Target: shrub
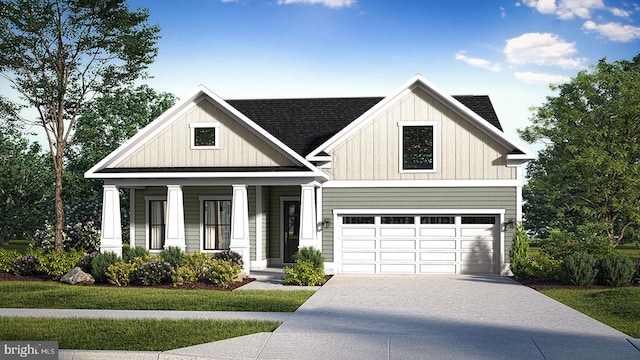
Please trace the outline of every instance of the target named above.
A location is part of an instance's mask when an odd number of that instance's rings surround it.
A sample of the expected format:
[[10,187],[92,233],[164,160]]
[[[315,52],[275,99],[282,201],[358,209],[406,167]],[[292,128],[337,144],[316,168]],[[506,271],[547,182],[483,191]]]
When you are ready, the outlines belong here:
[[183,261],[184,253],[181,248],[175,246],[171,246],[164,249],[160,252],[159,257],[170,264],[175,268],[182,265]]
[[288,266],[284,268],[285,274],[283,277],[284,281],[288,284],[308,286],[323,285],[325,281],[323,268],[318,268],[312,261],[306,260],[299,260],[298,258],[293,266]]
[[118,261],[116,263],[109,265],[105,274],[107,279],[109,283],[119,286],[126,286],[130,284],[134,279],[134,275],[138,266],[138,265],[133,262]]
[[218,252],[213,254],[213,259],[218,260],[230,261],[234,265],[238,265],[243,266],[243,262],[242,257],[239,253],[229,250],[223,250],[225,251]]
[[188,266],[183,265],[175,269],[172,275],[171,279],[174,286],[177,286],[185,284],[197,282],[198,280],[198,274],[195,270]]
[[632,281],[636,270],[633,261],[628,256],[614,252],[613,252],[606,255],[598,261],[598,283],[610,286],[616,286],[616,287],[629,285]]
[[324,274],[324,256],[320,250],[312,247],[303,247],[298,250],[291,258],[295,261],[308,261],[312,263],[314,268],[321,269]]
[[515,274],[518,273],[522,270],[518,269],[521,260],[527,258],[529,255],[529,239],[527,235],[523,223],[518,223],[515,230],[512,240],[512,244],[511,248],[509,252],[509,257],[512,271],[515,277],[519,277]]
[[613,249],[609,240],[606,236],[602,234],[602,226],[598,223],[580,226],[576,232],[570,232],[553,229],[550,232],[550,239],[540,240],[540,251],[548,255],[553,259],[562,260],[567,256],[576,252],[589,254],[598,259],[608,253],[612,252]]
[[208,278],[212,283],[225,288],[241,279],[241,273],[242,267],[238,264],[234,264],[229,260],[215,260],[211,262],[211,266],[209,270],[209,274]]
[[559,279],[560,265],[560,261],[553,259],[549,256],[543,253],[541,253],[535,256],[530,256],[520,261],[516,267],[516,272],[513,274],[519,279],[542,279],[555,280]]
[[196,273],[197,279],[202,280],[209,278],[210,269],[214,260],[211,254],[197,252],[193,254],[186,254],[183,258],[183,266],[188,268],[192,270]]
[[634,282],[639,283],[640,283],[640,260],[635,260],[634,264],[635,266],[636,271],[635,272]]
[[590,285],[594,283],[598,270],[596,267],[596,260],[591,254],[573,253],[566,256],[561,265],[561,278],[563,282],[567,284],[583,286],[586,285]]
[[36,267],[37,272],[57,278],[61,277],[75,267],[81,257],[81,253],[74,250],[60,252],[62,253],[51,252],[43,254],[38,257],[38,264]]
[[170,283],[172,278],[172,266],[168,262],[156,261],[153,261],[142,264],[136,270],[135,275],[136,279],[139,283],[143,285],[152,286],[161,284]]
[[134,258],[139,257],[143,258],[146,257],[151,256],[149,252],[146,248],[139,246],[131,248],[130,246],[123,246],[122,251],[122,260],[126,262],[131,262]]
[[94,278],[96,282],[102,283],[106,283],[108,280],[106,276],[107,271],[109,266],[121,260],[119,258],[116,253],[110,252],[106,252],[98,254],[94,257],[91,263],[91,274]]
[[76,265],[77,266],[81,268],[84,272],[89,273],[91,272],[92,266],[91,266],[93,259],[100,253],[97,251],[92,251],[81,256]]
[[[71,225],[65,225],[63,233],[63,250],[74,250],[90,252],[99,250],[100,240],[100,230],[96,228],[93,222],[89,221],[85,223],[78,223]],[[33,237],[33,242],[31,246],[34,248],[41,249],[45,252],[50,252],[55,250],[55,229],[54,225],[46,221],[43,229],[37,229]]]
[[14,260],[13,267],[13,272],[17,275],[21,275],[23,276],[37,274],[38,259],[35,255],[31,254],[27,254]]
[[0,271],[9,273],[14,271],[14,261],[21,255],[17,251],[13,250],[7,250],[0,247]]

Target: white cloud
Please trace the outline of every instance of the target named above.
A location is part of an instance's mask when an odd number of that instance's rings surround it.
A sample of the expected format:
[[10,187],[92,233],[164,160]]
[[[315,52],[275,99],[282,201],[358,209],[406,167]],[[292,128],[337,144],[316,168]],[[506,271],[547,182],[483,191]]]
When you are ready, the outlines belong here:
[[502,67],[498,64],[495,64],[487,60],[476,58],[469,57],[465,55],[466,51],[459,51],[454,58],[457,60],[462,61],[472,66],[480,68],[489,70],[495,72],[500,72]]
[[567,76],[551,74],[542,73],[524,72],[516,72],[514,75],[517,79],[530,84],[560,84],[568,82],[572,79]]
[[518,37],[507,40],[504,50],[508,62],[516,65],[531,64],[546,66],[556,66],[564,68],[578,69],[583,67],[583,60],[578,58],[571,58],[577,51],[575,47],[575,43],[566,42],[557,35],[549,33],[527,33]]
[[591,10],[601,9],[605,7],[602,0],[559,0],[557,3],[556,0],[524,0],[523,3],[528,6],[534,8],[539,12],[543,14],[554,14],[561,19],[571,19],[576,16],[585,19],[591,18]]
[[597,24],[592,21],[588,21],[583,24],[582,28],[587,31],[597,32],[612,41],[619,42],[630,42],[637,39],[640,39],[640,27],[628,25],[624,25],[612,22],[604,24]]
[[348,7],[355,4],[356,0],[278,0],[278,4],[282,5],[297,4],[311,4],[315,5],[316,4],[325,6],[331,8],[337,8]]
[[626,10],[613,7],[611,8],[609,8],[609,10],[613,15],[618,17],[629,18],[631,14],[631,11],[628,11]]

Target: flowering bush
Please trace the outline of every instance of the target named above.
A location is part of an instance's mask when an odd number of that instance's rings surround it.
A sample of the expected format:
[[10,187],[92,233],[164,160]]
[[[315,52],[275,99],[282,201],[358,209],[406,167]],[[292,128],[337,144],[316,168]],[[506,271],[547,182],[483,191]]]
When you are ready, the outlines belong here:
[[135,274],[136,278],[139,283],[143,285],[152,286],[171,282],[173,270],[171,266],[168,262],[154,261],[142,264],[137,270]]
[[243,262],[242,257],[239,253],[229,250],[224,250],[224,251],[213,254],[213,258],[217,260],[230,261],[232,265],[238,265],[241,267],[243,266]]
[[[99,250],[100,238],[100,230],[96,228],[93,222],[89,221],[85,223],[67,224],[64,229],[63,234],[63,246],[64,250],[74,250],[91,252]],[[41,249],[45,252],[55,251],[55,229],[54,225],[46,221],[43,229],[37,229],[33,237],[33,248]]]
[[16,259],[13,264],[13,270],[16,275],[32,275],[37,273],[38,259],[37,257],[31,254],[28,254],[23,256]]
[[183,258],[183,263],[182,267],[186,267],[190,269],[196,273],[196,278],[200,280],[208,279],[210,272],[211,267],[213,262],[215,261],[211,255],[207,253],[197,252],[193,254],[185,254]]
[[93,251],[89,253],[85,253],[84,256],[83,254],[76,265],[77,266],[81,268],[84,272],[89,273],[91,272],[91,266],[93,259],[100,253],[97,251]]

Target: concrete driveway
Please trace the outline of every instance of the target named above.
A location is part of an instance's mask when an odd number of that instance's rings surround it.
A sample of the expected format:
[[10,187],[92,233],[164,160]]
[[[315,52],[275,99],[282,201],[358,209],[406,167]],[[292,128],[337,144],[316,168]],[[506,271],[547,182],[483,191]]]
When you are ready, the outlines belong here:
[[207,358],[228,359],[640,359],[639,342],[622,333],[507,278],[487,276],[415,276],[409,275],[383,276],[336,275],[274,332],[254,335],[165,352],[160,355],[161,359]]

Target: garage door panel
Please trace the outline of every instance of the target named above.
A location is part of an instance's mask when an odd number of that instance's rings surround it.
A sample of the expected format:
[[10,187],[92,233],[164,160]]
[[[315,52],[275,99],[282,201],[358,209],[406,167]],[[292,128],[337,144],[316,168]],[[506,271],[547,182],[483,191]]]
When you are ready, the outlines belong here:
[[411,273],[415,274],[416,272],[416,265],[414,264],[386,264],[382,263],[381,265],[380,263],[380,272],[383,273],[391,273],[404,274]]
[[345,249],[376,249],[376,241],[374,240],[362,240],[350,239],[346,239],[342,241],[342,248]]
[[480,251],[485,251],[492,250],[493,248],[493,238],[489,239],[483,238],[485,239],[463,240],[461,240],[461,249],[474,249]]
[[388,240],[380,240],[380,248],[383,249],[415,249],[416,245],[416,241],[414,240],[404,240],[390,239]]
[[493,272],[493,268],[491,264],[476,264],[462,263],[461,266],[460,273],[463,274],[484,274]]
[[421,228],[420,231],[420,236],[423,237],[429,237],[446,238],[448,237],[455,238],[456,234],[456,229],[454,228]]
[[420,264],[420,273],[429,274],[456,274],[456,264]]
[[493,254],[488,252],[462,252],[460,255],[462,263],[463,262],[486,262],[491,263],[491,262],[493,258]]
[[380,231],[380,236],[383,237],[415,237],[416,235],[416,229],[414,228],[381,228]]
[[493,237],[494,229],[493,225],[492,225],[488,227],[478,228],[461,228],[461,236],[464,237],[471,237],[482,238]]
[[420,252],[420,261],[456,261],[456,252]]
[[345,261],[367,261],[371,262],[376,260],[376,252],[371,251],[373,252],[343,252],[342,255],[342,260]]
[[381,252],[380,255],[380,260],[383,261],[415,261],[416,259],[416,253],[414,252]]
[[342,237],[375,237],[376,233],[376,229],[374,228],[346,228],[342,227],[342,233],[341,231]]
[[421,240],[420,243],[420,249],[455,249],[456,247],[456,241],[454,240]]
[[342,267],[342,272],[345,273],[358,273],[371,274],[376,273],[376,265],[374,264],[343,264]]

